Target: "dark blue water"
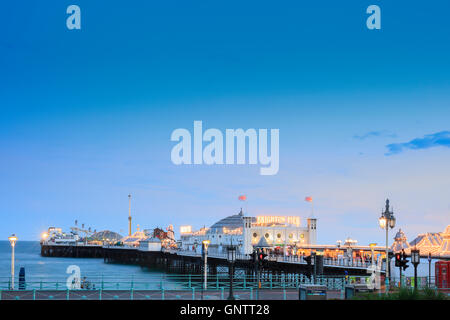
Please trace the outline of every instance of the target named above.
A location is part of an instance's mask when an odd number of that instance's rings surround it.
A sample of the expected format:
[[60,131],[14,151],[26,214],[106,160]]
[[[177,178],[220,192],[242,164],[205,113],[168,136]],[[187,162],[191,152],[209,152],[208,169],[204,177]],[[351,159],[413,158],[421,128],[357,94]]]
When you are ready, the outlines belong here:
[[[16,288],[20,269],[24,266],[26,274],[27,287],[38,288],[65,288],[66,281],[70,274],[66,273],[67,268],[71,265],[77,265],[80,269],[82,278],[84,277],[98,288],[103,283],[104,288],[125,289],[132,286],[136,288],[153,288],[161,286],[161,281],[167,282],[170,277],[161,272],[147,269],[132,265],[110,264],[103,263],[103,259],[87,258],[66,258],[44,257],[40,256],[40,246],[39,242],[29,241],[20,241],[16,243],[15,252],[15,278]],[[8,288],[10,279],[11,269],[11,247],[8,241],[0,241],[0,289]]]

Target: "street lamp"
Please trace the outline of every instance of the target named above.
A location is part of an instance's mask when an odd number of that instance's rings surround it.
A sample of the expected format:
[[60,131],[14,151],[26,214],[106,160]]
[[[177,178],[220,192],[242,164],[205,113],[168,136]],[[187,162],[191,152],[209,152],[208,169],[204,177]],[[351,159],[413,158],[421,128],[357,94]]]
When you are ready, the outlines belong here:
[[429,270],[428,279],[428,287],[431,287],[431,265],[432,259],[431,252],[429,252],[428,255],[429,268],[428,272]]
[[383,211],[381,216],[379,219],[379,224],[381,228],[386,230],[386,274],[385,278],[386,292],[390,291],[389,290],[389,257],[388,236],[388,231],[390,227],[391,229],[395,227],[395,222],[396,222],[393,211],[389,211],[389,198],[388,200],[387,198],[386,203],[385,211]]
[[207,259],[208,247],[210,243],[210,240],[203,240],[202,242],[203,248],[202,246],[202,251],[204,259],[204,288],[206,291],[207,287]]
[[420,265],[420,250],[416,249],[412,249],[411,252],[411,261],[414,266],[414,290],[417,290],[417,267],[419,263]]
[[228,300],[235,300],[233,293],[233,283],[234,269],[234,265],[236,258],[236,247],[231,244],[227,248],[227,259],[229,263],[230,279],[230,284],[229,295]]
[[18,239],[16,235],[14,234],[12,234],[8,239],[10,242],[12,248],[11,261],[11,289],[14,290],[14,274],[15,250],[15,245]]

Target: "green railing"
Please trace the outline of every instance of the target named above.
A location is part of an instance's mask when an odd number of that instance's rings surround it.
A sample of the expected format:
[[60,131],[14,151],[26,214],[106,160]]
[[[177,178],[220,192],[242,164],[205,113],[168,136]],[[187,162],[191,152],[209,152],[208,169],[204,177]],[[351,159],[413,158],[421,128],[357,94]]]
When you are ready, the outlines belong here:
[[[114,276],[82,275],[78,287],[76,283],[69,283],[71,289],[80,288],[87,290],[128,290],[132,289],[137,290],[182,290],[195,288],[198,289],[203,288],[203,284],[204,279],[202,275],[165,275],[146,278],[141,276],[137,277],[132,276],[128,277],[119,276]],[[259,283],[256,276],[234,276],[233,281],[233,286],[235,290],[244,289],[253,289],[258,287],[262,289],[281,289],[286,288],[293,289],[297,289],[300,285],[313,283],[326,285],[331,290],[337,290],[342,289],[345,283],[345,277],[340,277],[322,276],[313,280],[303,275],[283,275],[275,276],[270,274],[266,276],[261,276]],[[67,283],[67,279],[63,278],[51,280],[32,278],[27,279],[22,285],[16,278],[14,285],[15,290],[65,290],[68,288]],[[222,288],[226,289],[230,286],[228,274],[218,274],[216,275],[208,275],[207,280],[207,289],[212,289],[219,290]],[[0,290],[10,290],[12,286],[9,278],[0,278]],[[367,277],[358,277],[362,281],[366,281]]]

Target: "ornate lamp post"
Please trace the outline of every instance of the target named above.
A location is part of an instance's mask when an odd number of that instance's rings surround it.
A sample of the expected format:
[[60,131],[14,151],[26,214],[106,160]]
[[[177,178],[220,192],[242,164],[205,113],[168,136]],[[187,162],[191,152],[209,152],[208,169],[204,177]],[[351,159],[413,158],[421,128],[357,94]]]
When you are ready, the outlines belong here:
[[236,247],[231,244],[227,247],[227,251],[228,255],[227,254],[227,259],[229,263],[230,279],[230,287],[228,300],[235,300],[233,293],[233,283],[234,269],[234,265],[236,258]]
[[390,211],[389,206],[389,198],[388,200],[387,198],[386,203],[385,211],[383,211],[381,216],[379,219],[379,224],[381,228],[386,230],[386,280],[385,278],[386,292],[390,291],[389,290],[389,276],[390,278],[389,269],[389,256],[388,235],[388,231],[390,227],[391,229],[395,227],[395,222],[396,222],[393,211]]
[[414,250],[411,250],[411,261],[414,266],[414,290],[417,290],[417,281],[418,283],[417,274],[417,267],[419,263],[420,265],[420,250],[416,249],[412,249]]
[[14,290],[14,273],[15,265],[14,267],[15,261],[15,245],[18,239],[16,235],[14,234],[12,234],[8,239],[10,242],[12,248],[11,261],[11,289]]

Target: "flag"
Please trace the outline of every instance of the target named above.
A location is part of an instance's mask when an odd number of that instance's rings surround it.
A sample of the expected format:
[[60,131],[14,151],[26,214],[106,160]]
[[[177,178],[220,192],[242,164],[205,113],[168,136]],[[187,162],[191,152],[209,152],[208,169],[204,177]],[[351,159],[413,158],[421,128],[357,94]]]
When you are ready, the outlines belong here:
[[312,197],[308,196],[309,197],[305,197],[305,201],[310,202],[314,201],[313,200]]
[[241,195],[237,198],[241,201],[246,201],[246,196],[245,195]]

